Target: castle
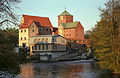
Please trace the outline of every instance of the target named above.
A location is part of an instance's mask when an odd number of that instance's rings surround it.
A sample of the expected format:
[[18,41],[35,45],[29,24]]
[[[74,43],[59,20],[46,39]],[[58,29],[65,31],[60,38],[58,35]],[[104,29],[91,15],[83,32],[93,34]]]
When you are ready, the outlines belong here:
[[78,22],[73,22],[73,15],[72,15],[68,12],[67,12],[65,8],[64,12],[63,12],[59,15],[58,16],[58,28],[53,27],[48,17],[31,16],[29,15],[22,15],[21,21],[19,27],[19,46],[24,46],[29,47],[29,41],[30,37],[32,37],[38,35],[53,35],[57,34],[60,35],[66,39],[67,39],[67,42],[75,42],[81,44],[86,44],[87,42],[84,38],[84,28],[81,24],[81,23],[77,21]]
[[66,10],[59,15],[58,16],[58,34],[66,38],[69,42],[74,41],[80,40],[84,40],[84,29],[80,22],[76,21],[78,22],[73,22],[73,15],[72,15],[68,12]]

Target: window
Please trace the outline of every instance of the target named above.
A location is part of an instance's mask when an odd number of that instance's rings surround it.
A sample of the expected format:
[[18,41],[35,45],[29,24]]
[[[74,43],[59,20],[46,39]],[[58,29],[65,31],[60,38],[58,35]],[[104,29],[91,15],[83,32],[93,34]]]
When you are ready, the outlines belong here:
[[40,51],[41,47],[39,44],[39,49]]
[[48,50],[48,45],[46,45],[46,50]]
[[54,43],[53,45],[53,51],[54,49]]
[[55,49],[57,50],[57,45],[55,45]]
[[21,29],[21,34],[23,32]]
[[51,31],[51,29],[48,30]]
[[47,43],[48,42],[48,38],[46,38],[45,42]]
[[26,40],[26,37],[24,37],[24,40]]
[[34,32],[34,29],[31,31]]
[[21,39],[22,41],[22,36]]
[[39,30],[42,30],[42,28],[39,28]]
[[44,45],[42,45],[42,49],[44,50]]
[[26,30],[23,31],[26,32]]
[[42,38],[42,42],[44,42],[44,38]]
[[48,29],[45,30],[48,31]]
[[38,39],[38,42],[40,42],[40,39]]
[[33,43],[34,41],[34,44],[37,40],[38,39],[34,39]]
[[35,45],[35,50],[37,50],[37,45]]

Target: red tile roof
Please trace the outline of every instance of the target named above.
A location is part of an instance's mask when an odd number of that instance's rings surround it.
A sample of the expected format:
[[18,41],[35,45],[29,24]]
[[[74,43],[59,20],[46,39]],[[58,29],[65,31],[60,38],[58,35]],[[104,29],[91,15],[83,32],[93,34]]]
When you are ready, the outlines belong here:
[[44,17],[34,16],[27,15],[23,15],[24,21],[24,22],[21,27],[20,25],[20,28],[28,28],[31,24],[33,21],[39,22],[41,26],[43,26],[53,28],[53,27],[48,17]]

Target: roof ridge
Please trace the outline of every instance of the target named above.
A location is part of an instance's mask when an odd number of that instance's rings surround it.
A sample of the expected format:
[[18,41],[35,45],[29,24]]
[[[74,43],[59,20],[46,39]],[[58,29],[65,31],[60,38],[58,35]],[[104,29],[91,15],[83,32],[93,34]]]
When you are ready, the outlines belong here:
[[39,16],[27,15],[23,14],[22,16],[27,16],[32,17],[43,18],[50,18],[48,17],[43,17]]

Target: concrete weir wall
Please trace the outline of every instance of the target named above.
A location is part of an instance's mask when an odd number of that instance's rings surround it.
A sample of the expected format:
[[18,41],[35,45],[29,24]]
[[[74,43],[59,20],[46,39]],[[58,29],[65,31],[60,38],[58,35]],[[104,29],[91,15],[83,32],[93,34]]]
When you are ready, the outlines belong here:
[[42,61],[48,61],[57,57],[59,57],[67,53],[65,52],[40,52],[39,56],[41,56],[38,58]]

